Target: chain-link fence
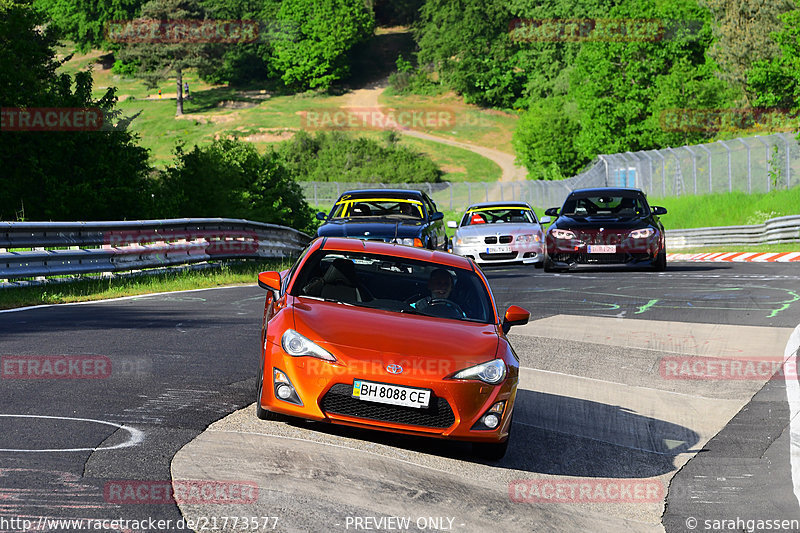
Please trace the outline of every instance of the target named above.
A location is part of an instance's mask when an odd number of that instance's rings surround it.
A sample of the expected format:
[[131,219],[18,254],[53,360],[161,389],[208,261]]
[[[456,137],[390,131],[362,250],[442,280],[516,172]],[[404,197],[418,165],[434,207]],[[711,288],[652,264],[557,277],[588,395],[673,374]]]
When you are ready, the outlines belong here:
[[525,201],[538,208],[560,206],[569,192],[575,189],[590,187],[638,187],[652,197],[665,197],[739,191],[751,193],[790,188],[800,184],[800,147],[793,134],[779,133],[774,135],[748,137],[710,143],[657,150],[601,155],[581,174],[564,180],[554,181],[531,180],[511,182],[376,183],[300,182],[301,187],[308,202],[315,206],[328,207],[346,190],[366,188],[417,189],[427,192],[442,209],[463,210],[470,204],[483,201]]

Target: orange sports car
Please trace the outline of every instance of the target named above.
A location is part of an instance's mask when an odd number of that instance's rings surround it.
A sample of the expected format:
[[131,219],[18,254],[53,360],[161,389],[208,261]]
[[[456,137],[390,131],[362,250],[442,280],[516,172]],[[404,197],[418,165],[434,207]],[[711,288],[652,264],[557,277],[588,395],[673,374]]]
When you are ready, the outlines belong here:
[[310,244],[290,270],[283,272],[261,272],[258,277],[259,285],[268,290],[262,332],[262,356],[256,404],[257,417],[275,420],[283,415],[413,435],[472,441],[475,454],[487,459],[500,459],[507,449],[520,364],[506,337],[509,327],[529,321],[529,311],[511,305],[501,319],[485,277],[472,260],[443,252],[389,243],[342,238],[318,238]]

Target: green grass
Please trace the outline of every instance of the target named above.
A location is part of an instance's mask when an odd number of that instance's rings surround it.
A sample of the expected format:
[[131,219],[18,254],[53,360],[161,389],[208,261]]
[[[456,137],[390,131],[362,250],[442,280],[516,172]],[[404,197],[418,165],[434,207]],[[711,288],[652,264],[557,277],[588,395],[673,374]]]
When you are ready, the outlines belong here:
[[262,271],[271,270],[281,270],[290,267],[287,261],[275,260],[271,261],[253,261],[226,264],[217,269],[199,270],[187,270],[155,275],[126,276],[106,279],[89,279],[66,283],[55,283],[32,287],[20,287],[0,289],[0,309],[4,309],[36,305],[88,301],[163,292],[167,292],[243,284],[253,284],[257,282],[257,274]]
[[800,186],[792,189],[772,191],[768,193],[748,194],[741,192],[696,196],[689,196],[666,198],[648,198],[649,204],[667,207],[668,214],[660,218],[666,229],[674,229],[759,224],[771,218],[782,216],[800,214]]
[[502,169],[493,161],[473,152],[460,148],[413,137],[403,136],[400,143],[426,154],[445,172],[442,181],[457,182],[469,181],[473,182],[494,181],[499,180],[502,174]]

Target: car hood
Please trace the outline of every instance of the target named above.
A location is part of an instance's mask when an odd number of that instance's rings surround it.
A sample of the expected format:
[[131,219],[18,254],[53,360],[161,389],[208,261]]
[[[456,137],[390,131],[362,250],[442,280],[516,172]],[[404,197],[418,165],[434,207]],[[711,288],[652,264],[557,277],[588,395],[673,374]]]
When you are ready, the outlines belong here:
[[601,227],[608,230],[621,229],[626,230],[644,228],[652,225],[648,217],[633,216],[631,217],[619,217],[597,216],[576,217],[560,216],[551,226],[551,228],[568,229],[593,229]]
[[414,237],[419,236],[423,222],[410,220],[402,221],[381,221],[377,220],[361,221],[351,221],[343,220],[341,221],[332,221],[323,225],[318,228],[317,235],[321,237],[354,237],[358,238],[371,237],[394,237],[396,232],[397,237]]
[[463,237],[476,236],[505,235],[532,234],[541,231],[539,224],[505,223],[502,224],[479,224],[461,227],[457,229],[458,235]]
[[390,375],[385,372],[385,365],[392,363],[401,364],[408,372],[403,373],[403,378],[439,379],[472,365],[490,360],[496,356],[499,342],[497,327],[493,324],[483,324],[391,312],[295,297],[293,306],[295,330],[330,351],[345,365],[362,365],[368,374]]

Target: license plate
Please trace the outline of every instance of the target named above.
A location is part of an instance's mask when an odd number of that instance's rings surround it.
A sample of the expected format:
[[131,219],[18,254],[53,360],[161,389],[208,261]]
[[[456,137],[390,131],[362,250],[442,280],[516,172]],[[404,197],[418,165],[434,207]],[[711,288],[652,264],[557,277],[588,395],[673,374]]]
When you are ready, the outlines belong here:
[[588,245],[588,253],[616,253],[616,245]]
[[493,254],[506,253],[510,253],[511,251],[511,247],[509,246],[496,246],[492,247],[487,247],[486,249],[486,253]]
[[354,380],[352,396],[361,400],[387,404],[404,406],[418,408],[424,408],[429,406],[431,390],[411,388],[380,383],[371,382],[360,380]]

